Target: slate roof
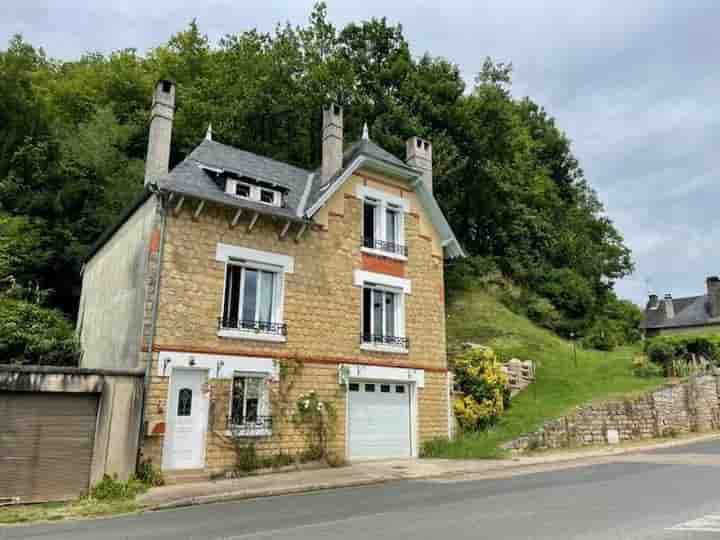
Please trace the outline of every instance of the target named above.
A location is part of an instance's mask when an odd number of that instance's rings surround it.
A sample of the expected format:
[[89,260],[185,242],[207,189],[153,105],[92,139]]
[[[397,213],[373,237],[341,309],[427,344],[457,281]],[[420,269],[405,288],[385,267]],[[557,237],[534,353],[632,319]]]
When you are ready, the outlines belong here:
[[641,327],[648,329],[676,328],[681,327],[701,326],[715,324],[720,324],[720,317],[711,317],[710,310],[710,303],[707,295],[702,295],[693,297],[675,298],[672,299],[674,310],[674,317],[669,320],[666,316],[664,299],[659,299],[657,306],[654,310],[646,306]]
[[[319,181],[313,182],[307,203],[306,208],[312,207],[325,192],[332,189],[333,185],[339,181],[345,169],[352,163],[354,159],[360,155],[364,155],[378,160],[393,166],[412,172],[420,173],[412,168],[392,154],[380,147],[369,139],[361,139],[352,144],[344,151],[343,158],[343,167],[322,187]],[[320,178],[320,169],[316,171],[316,178]]]
[[[157,181],[161,190],[169,191],[195,198],[214,202],[234,207],[243,208],[294,220],[300,220],[297,210],[308,182],[310,171],[206,139],[166,176]],[[234,197],[225,193],[224,187],[216,178],[216,174],[202,167],[219,169],[278,186],[287,194],[285,207],[277,207]]]

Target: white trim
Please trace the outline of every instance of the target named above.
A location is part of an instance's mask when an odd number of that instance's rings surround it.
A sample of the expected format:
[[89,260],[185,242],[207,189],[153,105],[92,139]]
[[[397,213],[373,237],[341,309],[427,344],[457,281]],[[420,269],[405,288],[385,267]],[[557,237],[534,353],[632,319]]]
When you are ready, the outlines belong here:
[[416,383],[419,388],[424,388],[425,384],[424,369],[402,368],[356,364],[341,364],[340,369],[346,374],[348,382],[354,379],[374,381],[388,381],[393,382]]
[[381,201],[385,203],[389,203],[399,207],[406,213],[410,212],[410,204],[409,200],[387,192],[360,184],[356,185],[356,196],[361,199],[365,199],[367,197]]
[[[231,379],[235,372],[266,374],[272,382],[279,380],[279,365],[273,360],[268,358],[254,357],[243,357],[222,355],[200,354],[185,352],[167,352],[161,351],[158,356],[157,371],[157,376],[163,376],[163,369],[165,376],[171,376],[173,368],[192,368],[208,370],[210,379]],[[165,359],[170,360],[164,369]],[[194,363],[191,366],[191,359]]]
[[[338,179],[329,186],[323,186],[326,190],[324,194],[305,212],[306,217],[312,217],[327,201],[354,172],[361,165],[365,158],[359,156],[348,166]],[[326,188],[330,186],[330,190]]]
[[397,345],[385,344],[381,344],[368,342],[364,342],[360,344],[360,349],[365,351],[386,353],[401,354],[409,354],[409,350],[403,346]]
[[[230,379],[231,383],[230,396],[228,404],[228,417],[232,416],[233,391],[234,389],[232,381],[236,376],[248,378],[257,378],[262,380],[260,401],[258,407],[258,416],[270,416],[269,412],[270,404],[268,383],[273,381],[270,375],[266,373],[243,369],[237,370],[231,374]],[[250,433],[244,433],[241,438],[260,438],[272,436],[272,428],[268,429],[256,429]],[[225,436],[230,437],[234,435],[232,430],[226,429]]]
[[283,343],[287,341],[287,337],[282,335],[268,334],[254,331],[250,329],[221,329],[217,331],[217,337],[232,339],[240,339],[270,342]]
[[313,182],[315,177],[315,173],[308,174],[308,178],[297,209],[296,214],[298,217],[302,217],[304,213],[305,208]]
[[[261,186],[253,184],[237,179],[227,178],[225,193],[236,198],[247,200],[270,206],[280,207],[282,202],[282,197],[281,192],[270,187]],[[249,189],[249,196],[237,195],[237,186],[240,185],[247,186]],[[261,195],[262,189],[273,194],[273,201],[269,202],[263,201]]]
[[411,280],[394,276],[361,270],[354,270],[354,285],[360,287],[367,285],[380,285],[395,289],[399,289],[405,294],[411,294]]
[[260,263],[282,268],[283,272],[291,274],[294,273],[294,257],[288,255],[264,251],[228,244],[218,243],[216,249],[216,260],[220,262],[228,262],[231,258],[239,261],[243,261]]
[[402,261],[407,261],[408,259],[406,256],[396,253],[370,248],[364,246],[360,248],[363,253],[367,253],[375,256],[382,257]]
[[[171,451],[174,447],[175,442],[174,439],[177,415],[175,413],[177,406],[175,398],[177,388],[174,385],[178,380],[171,378],[168,385],[166,404],[165,419],[167,430],[163,437],[163,448],[161,464],[161,470],[182,470],[187,468],[178,468],[175,463]],[[201,468],[206,466],[207,423],[208,423],[210,401],[206,393],[202,399],[202,413],[203,417],[200,423],[203,426],[202,431],[202,441],[200,447],[201,456],[199,460]],[[208,368],[186,365],[188,366],[178,366],[180,371],[189,372],[195,372],[206,375],[201,385],[207,384],[210,378],[210,374]],[[200,395],[204,395],[201,391]]]

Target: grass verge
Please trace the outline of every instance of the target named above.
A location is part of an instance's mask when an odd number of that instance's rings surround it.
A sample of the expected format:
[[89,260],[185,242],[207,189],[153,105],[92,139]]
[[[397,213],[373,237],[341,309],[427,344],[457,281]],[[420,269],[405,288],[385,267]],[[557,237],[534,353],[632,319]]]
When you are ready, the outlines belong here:
[[83,498],[74,501],[15,505],[0,507],[0,525],[16,525],[37,522],[48,522],[72,519],[79,519],[131,513],[138,511],[140,506],[133,500],[100,501],[87,498]]
[[457,348],[462,342],[472,342],[490,346],[504,358],[514,357],[537,362],[537,377],[535,383],[514,398],[510,407],[495,426],[486,432],[463,434],[454,441],[433,440],[424,446],[424,455],[431,457],[462,458],[498,458],[504,455],[500,448],[501,444],[537,428],[546,420],[561,416],[580,404],[635,396],[656,388],[664,382],[663,378],[639,378],[631,372],[632,357],[639,351],[639,347],[623,347],[611,352],[584,350],[577,346],[575,353],[571,343],[535,325],[527,319],[510,311],[490,293],[482,290],[473,290],[465,293],[448,306],[447,332],[449,349]]

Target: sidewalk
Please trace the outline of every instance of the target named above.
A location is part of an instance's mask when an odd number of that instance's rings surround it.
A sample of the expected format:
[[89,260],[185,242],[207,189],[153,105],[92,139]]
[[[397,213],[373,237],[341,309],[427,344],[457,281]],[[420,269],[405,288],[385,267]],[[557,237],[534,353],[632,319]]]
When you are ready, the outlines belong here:
[[532,456],[495,460],[402,459],[354,463],[348,466],[252,476],[242,478],[166,486],[151,489],[138,499],[139,504],[147,509],[171,508],[224,501],[293,494],[328,489],[372,485],[396,480],[447,477],[470,476],[474,479],[493,478],[608,462],[616,456],[696,443],[720,438],[720,434],[714,433],[658,443],[650,441],[646,444],[561,451]]

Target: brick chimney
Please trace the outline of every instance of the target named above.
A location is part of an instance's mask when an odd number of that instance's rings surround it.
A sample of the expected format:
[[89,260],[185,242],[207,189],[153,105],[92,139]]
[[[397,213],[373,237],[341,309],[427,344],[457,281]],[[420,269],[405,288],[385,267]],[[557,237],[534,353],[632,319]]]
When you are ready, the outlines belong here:
[[709,311],[711,317],[716,317],[720,316],[720,278],[717,276],[710,276],[706,278],[706,286],[708,299]]
[[153,97],[145,171],[145,185],[156,181],[161,177],[168,173],[169,167],[171,137],[175,106],[175,84],[168,80],[160,80],[156,85]]
[[432,157],[432,145],[429,141],[416,137],[412,137],[406,141],[406,163],[412,167],[423,171],[422,180],[425,185],[432,194],[433,190]]
[[323,108],[322,147],[321,182],[323,185],[338,172],[342,168],[343,154],[343,109],[338,105],[333,103]]
[[666,319],[673,319],[675,314],[674,310],[674,306],[672,296],[670,293],[664,294],[664,300],[663,302],[665,311],[665,315]]

